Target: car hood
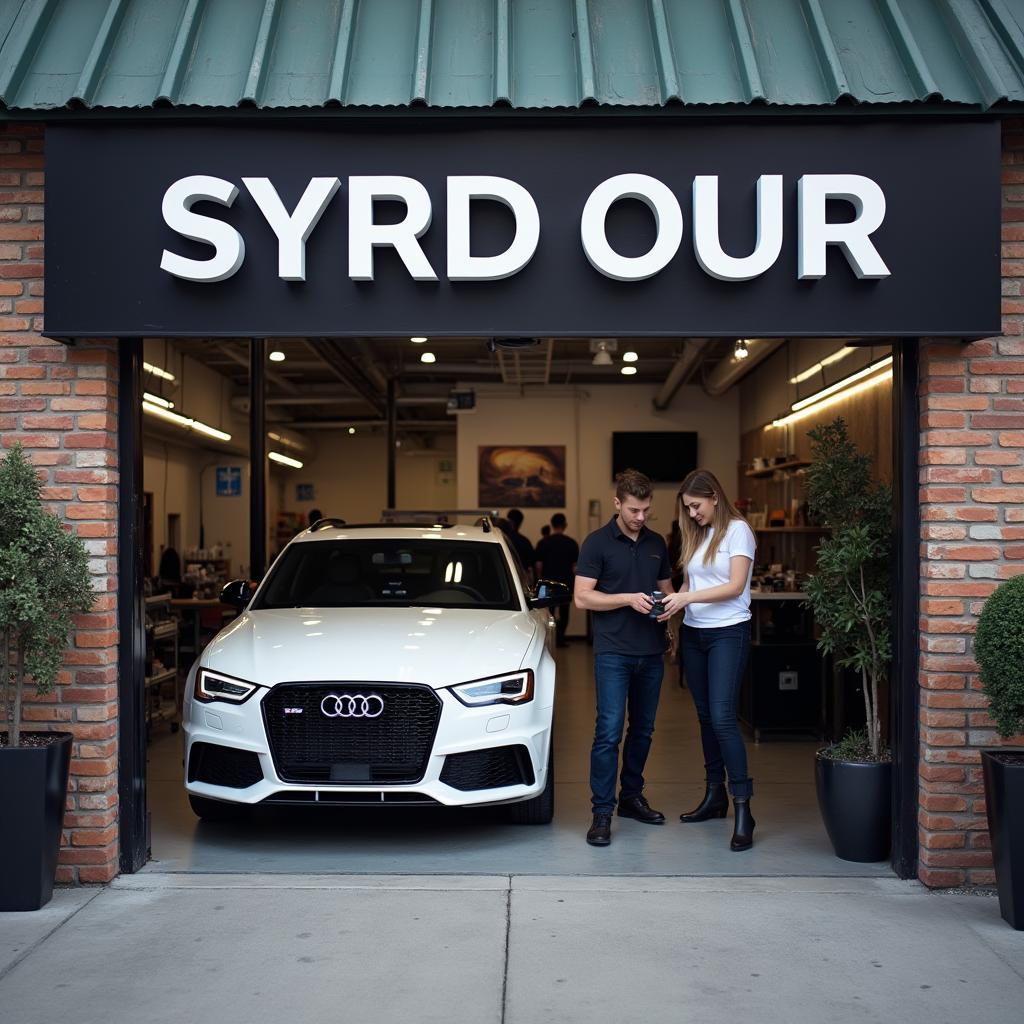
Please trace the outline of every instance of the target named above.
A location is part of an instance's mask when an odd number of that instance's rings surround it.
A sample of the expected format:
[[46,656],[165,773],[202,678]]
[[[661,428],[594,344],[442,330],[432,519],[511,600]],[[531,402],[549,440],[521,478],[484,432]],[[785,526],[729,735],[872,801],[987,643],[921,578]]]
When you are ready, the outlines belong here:
[[348,680],[421,682],[436,688],[521,668],[538,627],[531,613],[460,608],[366,608],[320,609],[307,608],[247,611],[222,631],[202,653],[203,666],[265,685],[288,681]]

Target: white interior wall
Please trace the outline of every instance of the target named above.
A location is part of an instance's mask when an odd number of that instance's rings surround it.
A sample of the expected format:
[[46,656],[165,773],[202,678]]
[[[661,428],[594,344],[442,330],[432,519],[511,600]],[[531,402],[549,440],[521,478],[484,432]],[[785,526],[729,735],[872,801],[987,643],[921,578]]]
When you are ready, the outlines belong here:
[[[652,405],[658,386],[616,384],[572,388],[544,387],[520,395],[507,389],[477,387],[477,412],[458,416],[458,507],[475,508],[478,503],[478,445],[566,445],[566,508],[524,509],[523,531],[533,543],[554,512],[563,510],[568,520],[567,532],[579,540],[613,515],[612,433],[616,431],[692,430],[698,433],[698,462],[715,473],[729,492],[735,494],[739,453],[739,396],[735,389],[717,399],[707,396],[699,386],[681,387],[667,411],[657,412]],[[669,531],[678,483],[656,485],[652,526],[664,534]],[[601,518],[592,520],[587,514],[590,500],[601,502]]]

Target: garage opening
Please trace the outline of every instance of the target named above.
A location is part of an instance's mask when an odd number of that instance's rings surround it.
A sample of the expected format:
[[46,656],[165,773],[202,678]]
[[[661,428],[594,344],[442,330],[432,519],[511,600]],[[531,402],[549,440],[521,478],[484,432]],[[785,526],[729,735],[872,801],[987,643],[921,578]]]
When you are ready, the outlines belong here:
[[679,481],[696,464],[714,471],[758,536],[752,609],[753,650],[740,704],[759,819],[755,848],[741,858],[729,853],[730,819],[681,826],[678,815],[696,805],[704,787],[695,710],[677,664],[667,663],[652,751],[646,768],[647,797],[669,820],[660,828],[616,818],[612,847],[595,851],[583,842],[590,814],[588,774],[594,715],[593,659],[586,613],[572,609],[564,645],[554,650],[558,673],[554,733],[555,819],[547,826],[512,826],[505,810],[431,807],[263,807],[231,823],[201,822],[190,809],[183,786],[181,700],[188,669],[203,647],[237,613],[218,599],[225,582],[251,576],[249,419],[250,344],[242,340],[158,338],[143,342],[143,436],[146,779],[151,871],[474,872],[633,874],[881,874],[889,865],[855,865],[835,859],[817,813],[812,751],[864,719],[858,686],[815,649],[815,625],[800,596],[823,531],[808,519],[803,483],[811,454],[807,431],[840,415],[883,481],[894,475],[892,345],[875,339],[521,338],[363,338],[355,339],[285,338],[266,343],[266,550],[269,562],[316,517],[375,523],[383,510],[521,509],[521,536],[534,547],[557,512],[567,517],[566,532],[579,541],[612,518],[613,473],[632,464],[655,481],[652,529],[670,537]]

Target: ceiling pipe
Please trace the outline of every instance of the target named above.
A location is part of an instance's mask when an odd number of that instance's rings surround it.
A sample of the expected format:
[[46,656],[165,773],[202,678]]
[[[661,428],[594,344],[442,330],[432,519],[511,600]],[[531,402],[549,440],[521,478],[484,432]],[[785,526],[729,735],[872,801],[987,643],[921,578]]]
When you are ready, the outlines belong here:
[[[350,428],[386,427],[387,419],[350,419],[348,420],[316,420],[294,422],[291,426],[307,430],[337,430]],[[454,429],[456,425],[453,418],[444,420],[412,420],[400,421],[396,423],[396,429],[400,432],[406,431],[413,432],[426,429],[431,430]]]
[[687,382],[706,350],[707,339],[686,338],[684,342],[683,349],[672,368],[669,372],[661,388],[653,400],[653,405],[656,411],[663,411],[668,408],[679,388]]
[[731,353],[721,360],[707,376],[703,383],[704,391],[713,398],[723,394],[784,343],[786,339],[770,338],[745,339],[748,356],[743,359],[736,359]]

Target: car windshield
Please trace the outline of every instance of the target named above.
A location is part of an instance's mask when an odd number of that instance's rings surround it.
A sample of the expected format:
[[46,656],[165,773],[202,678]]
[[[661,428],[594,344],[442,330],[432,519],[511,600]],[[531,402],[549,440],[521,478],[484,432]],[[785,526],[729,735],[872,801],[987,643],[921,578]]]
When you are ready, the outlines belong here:
[[438,538],[331,540],[291,544],[276,561],[250,608],[333,607],[435,606],[519,610],[520,604],[502,548],[495,543],[449,540],[439,534]]

